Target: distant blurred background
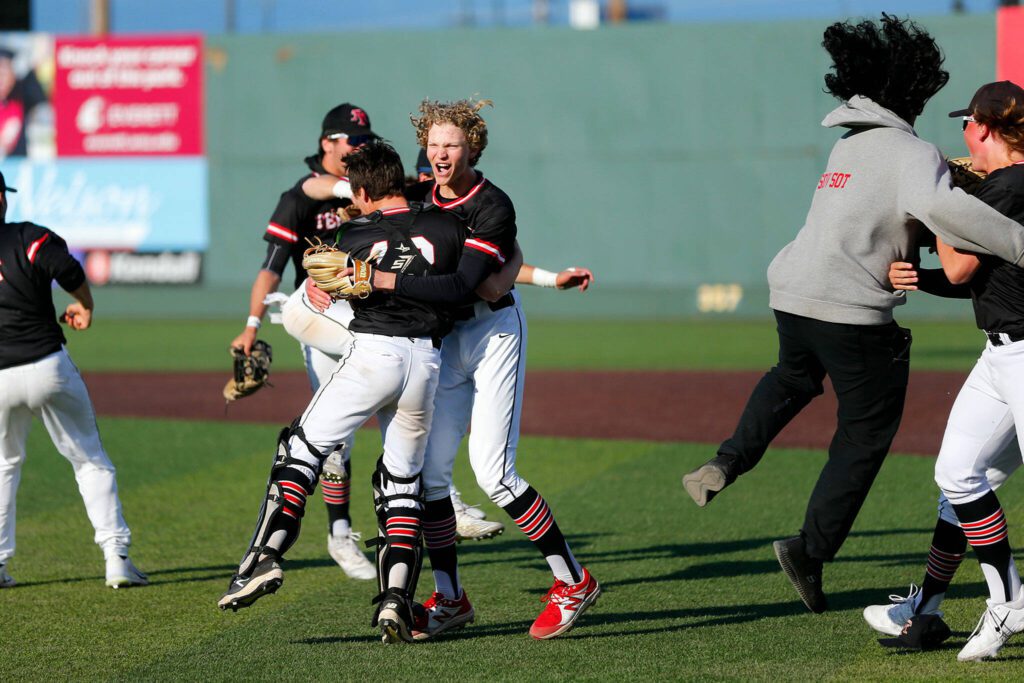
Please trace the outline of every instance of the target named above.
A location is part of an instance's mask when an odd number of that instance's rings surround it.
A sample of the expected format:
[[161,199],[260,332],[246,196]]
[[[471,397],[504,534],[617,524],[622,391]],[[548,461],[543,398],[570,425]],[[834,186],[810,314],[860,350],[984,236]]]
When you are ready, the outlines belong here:
[[[597,273],[597,285],[584,296],[525,289],[527,308],[535,316],[606,318],[767,317],[766,266],[799,229],[837,131],[822,129],[820,119],[838,103],[821,91],[828,61],[820,45],[822,30],[832,21],[890,13],[910,15],[938,38],[952,79],[916,123],[917,131],[952,157],[965,154],[960,128],[945,112],[962,107],[980,84],[1024,72],[1024,9],[997,0],[636,0],[375,0],[174,0],[3,0],[0,11],[0,47],[25,94],[18,131],[25,151],[6,147],[0,168],[20,193],[12,196],[11,220],[35,220],[64,234],[86,265],[106,317],[244,317],[251,283],[263,254],[262,234],[279,195],[306,172],[301,159],[315,151],[321,117],[330,107],[347,100],[369,112],[374,130],[394,143],[411,169],[418,151],[408,119],[423,98],[487,97],[496,104],[485,112],[492,136],[479,168],[514,198],[519,218],[520,240],[528,261],[550,269],[586,264]],[[899,313],[904,317],[970,317],[968,308],[921,297]]]

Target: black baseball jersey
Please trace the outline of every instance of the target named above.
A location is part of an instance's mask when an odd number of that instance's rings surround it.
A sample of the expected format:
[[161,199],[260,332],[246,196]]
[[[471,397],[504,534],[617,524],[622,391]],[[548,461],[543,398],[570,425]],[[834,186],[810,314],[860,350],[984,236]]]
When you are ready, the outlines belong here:
[[403,295],[423,300],[451,303],[466,303],[467,299],[476,300],[473,291],[491,272],[497,272],[514,251],[517,231],[514,205],[508,195],[477,171],[477,182],[465,195],[449,200],[441,197],[434,180],[408,186],[405,196],[415,199],[419,197],[457,216],[469,231],[458,270],[452,276],[417,279],[398,277],[395,290]]
[[57,321],[52,296],[52,283],[55,279],[64,290],[73,291],[81,286],[86,278],[81,266],[69,253],[65,241],[55,233],[44,227],[29,222],[0,224],[0,369],[32,362],[60,350],[66,339]]
[[324,242],[332,241],[336,230],[347,218],[342,209],[352,202],[347,199],[332,198],[325,201],[310,199],[302,190],[302,184],[309,178],[327,174],[318,157],[311,156],[304,159],[311,172],[303,177],[291,188],[282,194],[267,227],[264,238],[269,244],[263,268],[272,271],[281,276],[290,258],[295,271],[294,287],[298,287],[307,276],[301,266],[302,254],[309,246],[307,239],[321,238]]
[[[1010,333],[1016,336],[1024,336],[1024,270],[995,256],[979,255],[981,265],[969,283],[978,327],[986,331]],[[975,194],[977,198],[1020,223],[1024,223],[1024,162],[992,171]]]
[[[465,229],[458,219],[430,205],[411,202],[409,206],[377,211],[349,222],[337,242],[339,248],[360,260],[369,261],[377,268],[407,276],[411,280],[425,275],[453,273],[458,266],[465,239]],[[349,331],[392,336],[441,338],[450,331],[453,319],[450,307],[418,301],[394,293],[374,292],[365,299],[351,300],[354,316]]]

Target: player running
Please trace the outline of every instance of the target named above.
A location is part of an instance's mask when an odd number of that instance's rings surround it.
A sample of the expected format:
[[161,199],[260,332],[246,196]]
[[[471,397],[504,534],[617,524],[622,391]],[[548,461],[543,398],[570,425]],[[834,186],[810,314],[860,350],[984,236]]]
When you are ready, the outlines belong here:
[[[298,535],[307,497],[313,493],[325,459],[371,417],[377,415],[383,440],[383,452],[372,477],[379,528],[377,574],[381,591],[374,623],[380,625],[384,643],[412,639],[411,598],[420,568],[422,503],[421,472],[440,366],[440,340],[451,328],[451,315],[445,306],[419,302],[397,294],[375,292],[367,298],[353,300],[352,343],[328,381],[320,387],[302,416],[281,434],[267,494],[250,548],[218,606],[238,610],[282,585],[281,559]],[[407,202],[402,194],[404,175],[401,159],[390,146],[376,141],[347,157],[354,202],[363,214],[339,236],[338,247],[360,260],[372,260],[377,269],[402,272],[407,276],[455,272],[466,237],[460,221],[435,207]]]
[[[911,290],[919,288],[937,294],[971,296],[979,329],[985,331],[989,341],[953,405],[935,468],[935,479],[941,490],[938,520],[933,537],[921,590],[912,586],[910,594],[891,605],[872,605],[863,611],[867,623],[880,632],[898,636],[908,620],[919,614],[937,614],[946,591],[970,544],[981,566],[991,596],[976,629],[957,657],[963,662],[995,657],[1010,636],[1024,629],[1024,591],[1011,551],[1006,520],[995,491],[1022,463],[1017,424],[1024,424],[1024,299],[1024,270],[1001,259],[953,249],[938,238],[935,245],[944,271],[915,271],[913,263],[895,262],[889,275],[896,289]],[[953,112],[949,116],[963,119],[963,133],[974,169],[989,174],[974,196],[1010,217],[1024,222],[1024,89],[1007,80],[981,86],[966,109]]]
[[[278,289],[288,262],[293,264],[295,293],[282,310],[286,329],[299,339],[311,388],[314,393],[331,373],[351,340],[348,328],[353,313],[347,302],[339,301],[322,314],[314,312],[302,298],[301,284],[307,275],[301,267],[301,258],[311,239],[333,239],[335,231],[354,214],[347,178],[346,156],[376,137],[367,114],[361,107],[345,103],[332,108],[324,117],[316,154],[304,159],[311,172],[281,195],[263,237],[267,245],[266,257],[251,289],[249,318],[243,331],[230,344],[249,353],[267,309],[266,298]],[[352,530],[349,508],[352,440],[340,445],[325,463],[322,492],[327,511],[329,532],[327,542],[329,554],[350,578],[367,580],[376,578],[375,568],[359,548],[360,534]],[[330,188],[343,187],[321,199],[313,199],[302,192],[302,183],[309,178],[324,178]]]
[[65,349],[66,340],[58,324],[52,298],[52,284],[54,280],[76,300],[65,308],[62,318],[73,330],[87,330],[91,324],[94,302],[81,265],[69,253],[65,241],[53,231],[29,222],[6,223],[7,192],[13,192],[0,173],[0,589],[16,585],[5,567],[15,552],[15,498],[26,453],[25,446],[33,414],[42,420],[56,449],[71,463],[88,518],[95,530],[94,540],[104,552],[106,585],[114,588],[148,585],[148,578],[127,558],[132,535],[123,517],[114,468],[102,444],[88,390]]

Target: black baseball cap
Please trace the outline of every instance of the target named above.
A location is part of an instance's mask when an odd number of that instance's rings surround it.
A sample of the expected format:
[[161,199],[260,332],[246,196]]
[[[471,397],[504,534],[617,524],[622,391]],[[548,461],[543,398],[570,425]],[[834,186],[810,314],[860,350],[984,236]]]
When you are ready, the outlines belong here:
[[951,630],[938,614],[918,614],[907,621],[898,637],[878,640],[879,644],[887,647],[921,651],[922,650],[935,649],[951,635]]
[[420,148],[416,163],[416,171],[419,173],[433,173],[433,169],[427,157],[426,151],[424,148]]
[[7,185],[2,172],[0,172],[0,192],[17,192],[16,189]]
[[1011,81],[1006,80],[984,84],[975,93],[968,108],[954,111],[949,113],[950,118],[970,116],[977,112],[983,116],[987,115],[993,116],[1004,108],[1008,100],[1015,99],[1019,106],[1024,106],[1024,89]]
[[369,117],[365,110],[350,103],[343,103],[330,110],[323,119],[321,136],[330,138],[343,136],[352,137],[356,136],[374,138],[380,137],[372,131]]

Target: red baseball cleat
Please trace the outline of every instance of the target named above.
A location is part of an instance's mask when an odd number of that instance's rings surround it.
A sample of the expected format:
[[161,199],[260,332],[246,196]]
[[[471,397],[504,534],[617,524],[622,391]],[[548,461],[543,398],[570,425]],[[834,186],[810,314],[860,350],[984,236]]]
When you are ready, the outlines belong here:
[[584,568],[581,581],[573,586],[558,579],[542,600],[548,603],[531,627],[530,634],[534,639],[548,639],[553,638],[569,630],[586,609],[595,603],[601,592],[600,584]]
[[474,621],[475,612],[463,589],[458,600],[446,599],[442,593],[436,592],[422,605],[423,613],[418,610],[415,616],[412,634],[415,641],[433,638],[450,629],[461,628]]

